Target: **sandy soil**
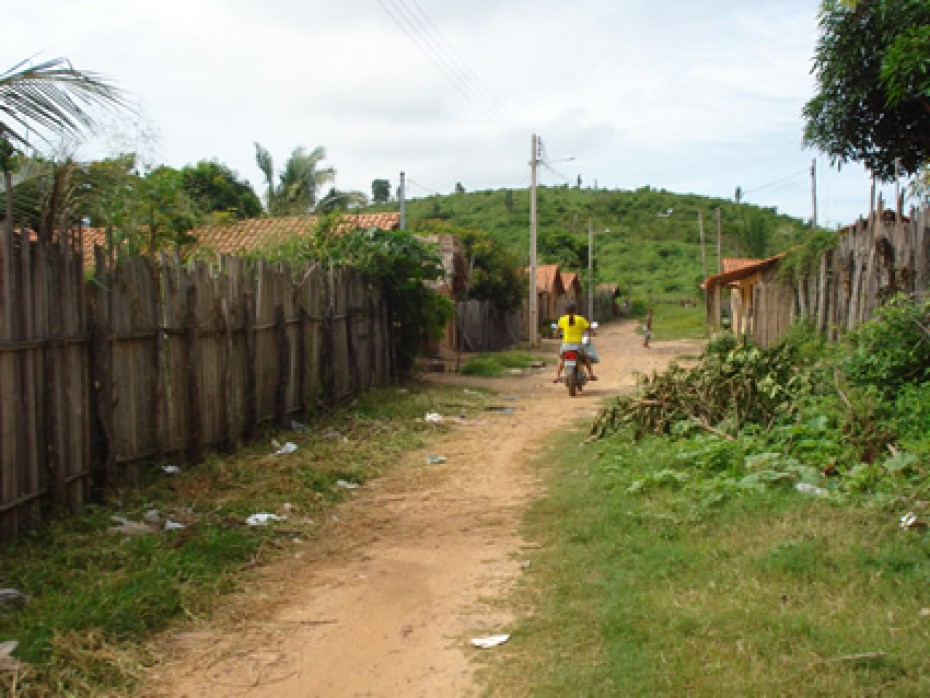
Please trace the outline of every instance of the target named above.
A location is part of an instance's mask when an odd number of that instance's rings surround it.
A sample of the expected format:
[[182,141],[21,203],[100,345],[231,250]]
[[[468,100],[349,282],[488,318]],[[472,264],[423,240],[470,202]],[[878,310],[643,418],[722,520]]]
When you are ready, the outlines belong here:
[[[154,668],[139,695],[195,698],[235,696],[287,698],[361,696],[468,696],[477,694],[469,658],[481,651],[470,646],[470,638],[505,632],[510,619],[502,600],[522,572],[520,551],[528,545],[519,535],[521,518],[529,502],[541,493],[533,463],[548,433],[580,418],[594,417],[603,399],[633,387],[636,373],[659,369],[680,354],[697,352],[697,346],[685,343],[653,343],[652,349],[644,349],[631,321],[602,326],[596,343],[602,362],[595,368],[600,380],[587,385],[582,395],[570,400],[564,385],[553,385],[554,364],[528,374],[501,379],[477,379],[433,373],[429,380],[491,388],[502,398],[497,404],[513,407],[512,413],[494,413],[455,427],[428,451],[448,458],[444,464],[425,465],[425,452],[410,454],[410,461],[353,493],[314,540],[295,546],[293,555],[258,570],[246,593],[232,598],[208,625],[172,634],[156,650],[165,659]],[[544,339],[544,347],[555,357],[557,343]]]

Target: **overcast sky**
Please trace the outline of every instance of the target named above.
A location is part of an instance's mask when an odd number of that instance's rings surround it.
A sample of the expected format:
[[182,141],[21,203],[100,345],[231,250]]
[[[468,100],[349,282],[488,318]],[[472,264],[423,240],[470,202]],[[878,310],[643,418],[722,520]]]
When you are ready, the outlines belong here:
[[78,155],[84,158],[136,147],[152,162],[180,166],[211,158],[231,166],[262,195],[265,187],[254,161],[255,140],[269,149],[280,168],[295,146],[325,147],[328,163],[337,169],[337,187],[370,193],[372,179],[385,178],[396,188],[401,170],[407,172],[409,197],[451,192],[458,181],[469,191],[528,186],[531,133],[540,134],[550,166],[539,171],[541,184],[576,183],[614,189],[657,188],[727,198],[741,185],[747,201],[806,219],[812,214],[810,164],[816,157],[819,223],[831,226],[848,223],[868,211],[870,180],[861,166],[852,163],[838,173],[827,158],[802,147],[801,109],[815,89],[810,70],[818,34],[816,0],[244,0],[35,0],[5,4],[0,71],[26,58],[68,57],[76,68],[103,73],[129,93],[141,116],[109,128],[104,144],[84,146]]

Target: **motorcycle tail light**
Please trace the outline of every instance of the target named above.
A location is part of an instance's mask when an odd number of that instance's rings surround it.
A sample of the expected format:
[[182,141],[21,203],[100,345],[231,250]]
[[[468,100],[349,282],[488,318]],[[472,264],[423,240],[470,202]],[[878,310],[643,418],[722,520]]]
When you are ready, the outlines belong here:
[[572,351],[568,351],[564,353],[564,358],[568,360],[575,360],[577,355],[576,356],[576,352]]

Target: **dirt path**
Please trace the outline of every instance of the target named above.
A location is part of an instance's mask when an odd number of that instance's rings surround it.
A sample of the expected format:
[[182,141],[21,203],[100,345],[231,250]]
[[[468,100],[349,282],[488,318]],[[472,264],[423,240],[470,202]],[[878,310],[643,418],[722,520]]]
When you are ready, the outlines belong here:
[[[491,380],[437,374],[433,380],[465,385],[483,385],[514,399],[501,403],[515,408],[512,414],[492,414],[470,426],[458,426],[429,449],[448,458],[443,465],[423,465],[425,453],[411,454],[410,468],[403,466],[357,490],[313,541],[299,545],[294,556],[265,567],[248,593],[231,601],[208,627],[173,636],[167,643],[172,647],[140,695],[196,698],[235,696],[288,698],[359,696],[468,696],[476,693],[471,670],[469,638],[502,632],[510,619],[496,599],[502,599],[521,572],[520,552],[525,543],[518,534],[523,511],[540,487],[530,463],[549,432],[578,419],[594,415],[603,398],[633,386],[635,372],[663,367],[678,354],[698,351],[694,345],[654,343],[647,351],[629,321],[602,327],[597,343],[602,362],[597,368],[600,380],[587,386],[582,396],[569,400],[565,386],[551,384],[555,366],[524,376]],[[554,357],[555,342],[543,341]]]

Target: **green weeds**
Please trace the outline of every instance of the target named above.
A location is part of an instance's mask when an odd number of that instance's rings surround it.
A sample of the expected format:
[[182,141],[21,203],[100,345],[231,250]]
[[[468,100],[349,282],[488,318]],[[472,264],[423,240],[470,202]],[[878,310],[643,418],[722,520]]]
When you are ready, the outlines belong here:
[[930,477],[927,386],[928,306],[925,302],[887,309],[901,321],[865,324],[846,344],[828,347],[797,329],[781,347],[765,351],[724,339],[710,344],[699,365],[642,379],[639,394],[621,398],[604,408],[584,445],[574,436],[562,440],[543,464],[550,481],[548,497],[532,508],[526,536],[542,544],[513,599],[519,613],[512,640],[490,663],[485,677],[493,695],[562,696],[876,695],[919,696],[930,693],[930,591]]
[[[29,664],[22,674],[0,673],[0,691],[20,697],[97,695],[111,689],[130,691],[136,667],[148,661],[138,643],[179,617],[208,615],[219,595],[239,588],[243,568],[271,559],[295,537],[309,538],[316,534],[314,520],[348,491],[338,481],[360,484],[381,472],[406,452],[423,446],[428,434],[446,427],[426,424],[422,417],[429,411],[458,414],[483,407],[482,395],[455,390],[411,387],[370,392],[347,409],[313,424],[311,429],[275,434],[276,441],[296,443],[298,451],[277,457],[271,434],[234,457],[213,457],[170,476],[153,464],[143,487],[114,493],[111,505],[90,507],[78,516],[57,521],[1,550],[0,588],[15,588],[30,597],[23,609],[0,610],[0,641],[17,640],[14,657]],[[134,537],[113,532],[115,515],[137,523],[151,518],[152,531]],[[269,512],[283,518],[262,528],[245,525],[248,515]],[[164,531],[165,521],[181,523],[185,528]]]
[[527,369],[539,361],[529,353],[520,351],[503,351],[497,352],[480,353],[472,357],[462,366],[461,373],[467,375],[490,377],[498,377],[504,375],[511,370]]

